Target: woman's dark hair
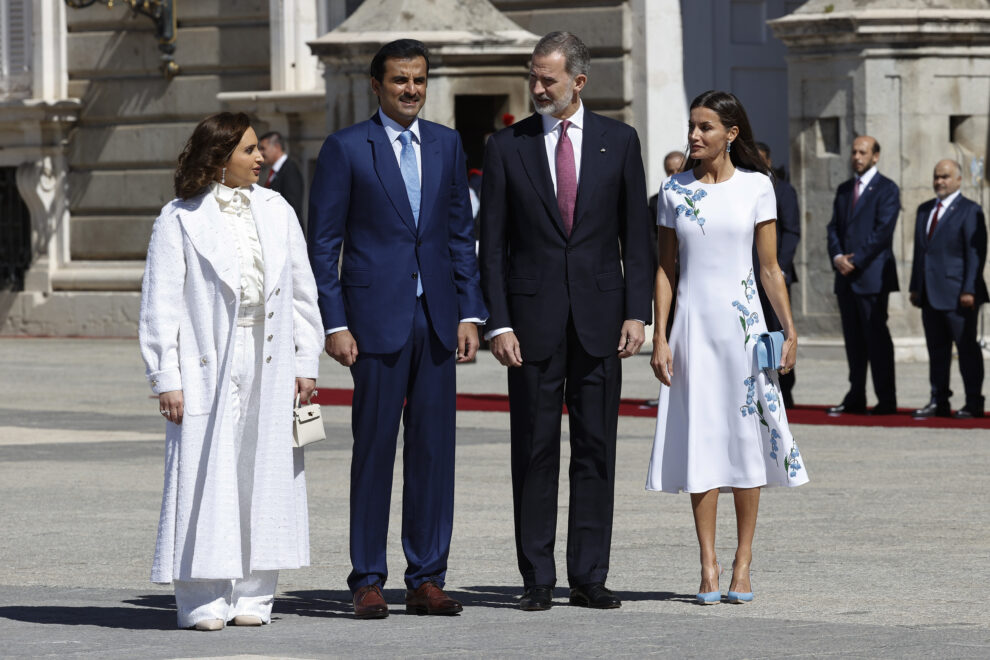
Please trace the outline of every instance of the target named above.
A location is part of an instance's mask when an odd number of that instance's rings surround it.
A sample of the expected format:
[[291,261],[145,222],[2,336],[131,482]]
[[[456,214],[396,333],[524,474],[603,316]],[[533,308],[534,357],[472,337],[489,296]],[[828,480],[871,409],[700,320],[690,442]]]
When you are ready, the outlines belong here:
[[370,76],[382,83],[384,75],[386,60],[391,58],[403,60],[424,57],[427,75],[429,71],[429,56],[427,47],[420,41],[413,39],[401,39],[387,43],[381,47],[373,58],[370,68]]
[[246,130],[250,127],[250,118],[244,113],[221,112],[203,119],[194,129],[178,158],[174,179],[175,196],[184,200],[194,197],[202,192],[216,177],[218,172],[231,157]]
[[[745,109],[737,97],[731,93],[713,90],[709,90],[696,97],[689,106],[691,110],[701,106],[715,112],[726,129],[736,126],[739,132],[736,139],[732,141],[729,153],[731,162],[736,166],[755,171],[771,176],[770,172],[758,151],[750,124]],[[682,172],[695,168],[700,163],[687,154]]]

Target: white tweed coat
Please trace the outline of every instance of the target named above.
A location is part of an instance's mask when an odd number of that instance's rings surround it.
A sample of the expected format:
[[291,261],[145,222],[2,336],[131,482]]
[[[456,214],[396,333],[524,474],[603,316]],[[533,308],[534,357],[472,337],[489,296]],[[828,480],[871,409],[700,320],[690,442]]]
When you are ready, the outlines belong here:
[[[138,340],[153,393],[183,390],[185,412],[181,426],[166,422],[165,483],[152,576],[153,583],[195,579],[235,579],[243,577],[234,436],[226,411],[229,400],[231,362],[240,296],[239,264],[235,244],[211,193],[186,200],[174,200],[165,206],[153,227],[143,281]],[[309,564],[308,516],[302,450],[292,448],[291,427],[295,377],[316,378],[324,338],[315,283],[300,226],[290,206],[278,193],[255,185],[249,193],[264,257],[264,361],[261,366],[261,403],[251,516],[250,570],[295,568]]]

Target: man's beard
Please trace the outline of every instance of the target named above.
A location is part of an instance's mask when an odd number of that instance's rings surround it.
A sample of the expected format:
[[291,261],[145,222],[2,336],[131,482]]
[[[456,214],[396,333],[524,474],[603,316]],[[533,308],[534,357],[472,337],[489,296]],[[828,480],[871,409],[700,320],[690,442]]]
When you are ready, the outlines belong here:
[[531,99],[537,114],[550,116],[559,114],[570,105],[573,96],[574,86],[573,81],[570,81],[566,90],[557,100],[548,99],[547,101],[540,101],[531,92]]

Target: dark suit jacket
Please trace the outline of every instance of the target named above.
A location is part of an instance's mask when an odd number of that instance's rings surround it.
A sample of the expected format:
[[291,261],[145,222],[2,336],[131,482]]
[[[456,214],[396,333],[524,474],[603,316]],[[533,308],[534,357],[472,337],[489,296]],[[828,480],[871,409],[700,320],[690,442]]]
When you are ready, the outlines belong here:
[[270,188],[281,194],[288,202],[295,212],[301,225],[303,221],[304,180],[298,166],[291,158],[287,158],[280,169],[274,175],[270,183]]
[[636,319],[649,323],[652,317],[651,302],[654,276],[645,180],[638,137],[634,129],[620,122],[584,110],[582,158],[572,234],[566,236],[551,179],[540,116],[536,114],[494,134],[487,142],[483,182],[480,250],[482,285],[490,315],[487,329],[512,327],[519,340],[524,362],[547,359],[562,340],[570,316],[583,349],[596,358],[615,354],[623,320]]
[[[409,337],[416,305],[417,278],[421,277],[428,315],[439,341],[452,352],[457,346],[457,325],[462,318],[487,318],[480,287],[463,150],[458,133],[446,127],[419,118],[422,170],[420,218],[416,226],[399,166],[377,111],[372,118],[329,135],[320,151],[311,188],[309,214],[309,253],[319,292],[319,304],[325,329],[347,326],[356,338],[360,352],[391,353],[400,350]],[[338,258],[342,243],[346,246],[338,278]]]
[[[777,249],[777,261],[785,277],[785,281],[788,286],[797,281],[796,270],[793,263],[801,233],[800,218],[796,191],[790,183],[784,179],[774,178],[774,185],[777,210],[776,227]],[[753,253],[754,271],[757,285],[762,294],[762,284],[760,280],[760,270],[757,249],[754,241]]]
[[912,272],[909,289],[913,293],[918,293],[933,309],[945,311],[957,309],[960,294],[969,293],[975,296],[977,305],[988,301],[987,289],[982,274],[987,254],[987,233],[984,213],[977,203],[960,195],[946,208],[942,209],[940,218],[930,242],[927,237],[927,221],[937,200],[933,199],[920,205],[917,211]]
[[843,276],[836,271],[834,293],[851,292],[862,295],[876,294],[899,290],[895,261],[892,248],[893,235],[900,208],[899,188],[894,182],[877,172],[861,195],[853,211],[852,206],[854,179],[847,180],[838,187],[834,201],[832,217],[827,227],[829,259],[839,254],[854,253],[853,262],[856,268],[849,276]]

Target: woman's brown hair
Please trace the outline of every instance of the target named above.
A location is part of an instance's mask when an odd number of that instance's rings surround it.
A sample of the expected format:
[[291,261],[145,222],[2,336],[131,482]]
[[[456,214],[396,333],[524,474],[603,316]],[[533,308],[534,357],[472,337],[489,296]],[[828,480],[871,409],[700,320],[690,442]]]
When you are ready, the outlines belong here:
[[201,193],[216,178],[217,174],[232,155],[246,130],[250,127],[250,119],[246,113],[221,112],[203,119],[195,128],[178,158],[174,179],[175,194],[179,199],[187,200]]

